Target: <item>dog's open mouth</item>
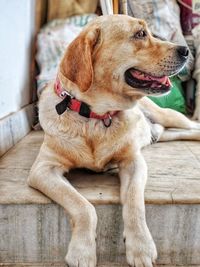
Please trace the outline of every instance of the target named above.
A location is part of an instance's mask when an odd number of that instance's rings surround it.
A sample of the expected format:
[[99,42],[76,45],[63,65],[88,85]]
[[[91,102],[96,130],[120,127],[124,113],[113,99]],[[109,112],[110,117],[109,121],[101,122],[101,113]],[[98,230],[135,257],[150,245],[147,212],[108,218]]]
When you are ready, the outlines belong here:
[[162,94],[167,92],[170,90],[171,84],[169,78],[166,76],[157,77],[133,68],[129,68],[125,73],[125,79],[126,83],[132,87],[139,89],[143,91],[147,94]]

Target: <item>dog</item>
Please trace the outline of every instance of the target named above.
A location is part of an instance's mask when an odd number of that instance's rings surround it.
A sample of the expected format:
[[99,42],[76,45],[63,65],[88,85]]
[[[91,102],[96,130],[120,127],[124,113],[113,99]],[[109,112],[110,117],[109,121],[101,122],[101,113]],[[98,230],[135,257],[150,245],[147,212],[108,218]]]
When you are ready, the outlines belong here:
[[97,216],[94,206],[85,199],[68,181],[63,174],[74,168],[85,168],[99,172],[103,170],[110,164],[117,164],[119,170],[120,184],[120,196],[124,226],[124,236],[127,262],[131,266],[142,267],[152,267],[157,257],[156,247],[146,223],[144,200],[144,190],[147,177],[147,167],[141,151],[143,147],[153,142],[184,139],[189,140],[200,140],[200,124],[190,120],[183,115],[173,110],[160,108],[145,96],[150,95],[159,95],[170,91],[170,82],[168,76],[174,75],[179,72],[186,62],[188,55],[188,48],[153,38],[145,22],[125,15],[113,15],[109,16],[101,16],[89,23],[79,35],[68,47],[60,64],[56,81],[48,85],[42,93],[39,103],[39,119],[45,133],[44,140],[39,153],[31,169],[28,179],[29,186],[38,189],[65,209],[72,219],[72,235],[66,257],[66,261],[69,267],[96,267],[96,236]]

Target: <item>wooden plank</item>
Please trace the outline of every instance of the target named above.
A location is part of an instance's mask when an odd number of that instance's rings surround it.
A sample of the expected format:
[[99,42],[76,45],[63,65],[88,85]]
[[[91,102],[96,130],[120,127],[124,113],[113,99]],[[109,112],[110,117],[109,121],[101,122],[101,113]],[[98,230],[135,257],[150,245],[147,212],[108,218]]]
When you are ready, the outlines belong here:
[[118,14],[119,12],[119,1],[117,0],[113,0],[113,12],[114,14]]
[[42,26],[46,23],[47,19],[47,15],[48,1],[46,0],[36,0],[35,15],[35,33],[37,34]]
[[37,75],[35,56],[36,56],[36,43],[37,35],[41,28],[47,21],[47,7],[48,1],[46,0],[37,0],[33,3],[35,3],[34,8],[35,6],[35,17],[34,30],[31,47],[31,58],[30,73],[30,77],[31,83],[30,81],[30,86],[31,94],[30,92],[31,98],[31,102],[36,102],[37,100],[37,91],[35,78]]
[[53,19],[63,19],[74,15],[78,15],[88,13],[95,13],[97,6],[98,1],[96,0],[86,0],[88,1],[83,0],[79,1],[71,0],[48,0],[48,21],[52,20]]

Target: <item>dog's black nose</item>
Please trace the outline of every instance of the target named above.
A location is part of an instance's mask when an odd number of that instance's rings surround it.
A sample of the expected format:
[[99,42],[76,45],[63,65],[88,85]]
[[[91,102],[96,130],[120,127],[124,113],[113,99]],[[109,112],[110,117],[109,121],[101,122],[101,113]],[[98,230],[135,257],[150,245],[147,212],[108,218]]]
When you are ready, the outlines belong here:
[[183,58],[187,58],[189,54],[189,49],[185,46],[178,46],[177,48],[177,52],[180,57]]

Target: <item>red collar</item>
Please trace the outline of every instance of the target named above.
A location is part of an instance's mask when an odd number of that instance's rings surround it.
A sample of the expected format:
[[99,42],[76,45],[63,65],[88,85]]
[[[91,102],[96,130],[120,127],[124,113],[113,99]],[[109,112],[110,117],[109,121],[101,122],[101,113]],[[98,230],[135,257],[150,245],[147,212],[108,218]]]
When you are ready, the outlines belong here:
[[62,86],[60,81],[58,77],[57,77],[55,82],[54,87],[55,92],[59,97],[63,99],[61,102],[56,105],[56,110],[59,115],[60,115],[69,109],[73,111],[78,112],[80,115],[88,118],[92,118],[102,120],[105,126],[108,127],[111,125],[113,116],[118,113],[118,111],[110,112],[105,113],[104,115],[99,115],[91,111],[89,105],[76,99],[65,90]]

